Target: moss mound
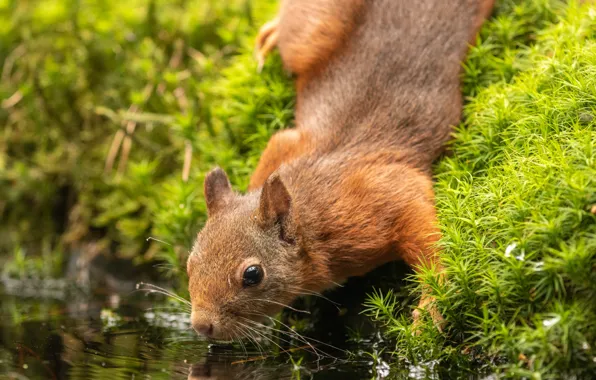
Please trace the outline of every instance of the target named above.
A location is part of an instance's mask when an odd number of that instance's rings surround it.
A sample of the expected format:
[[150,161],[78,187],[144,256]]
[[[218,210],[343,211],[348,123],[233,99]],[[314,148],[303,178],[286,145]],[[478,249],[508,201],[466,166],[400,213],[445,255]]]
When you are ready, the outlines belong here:
[[[595,6],[562,5],[557,2],[530,1],[504,5],[483,31],[479,45],[473,49],[466,65],[466,92],[473,94],[465,108],[465,122],[457,128],[451,154],[437,165],[437,200],[443,234],[443,257],[448,279],[444,285],[438,284],[429,268],[422,283],[432,288],[449,324],[444,334],[437,334],[429,321],[421,337],[411,338],[409,320],[395,316],[396,300],[390,295],[376,294],[369,299],[370,312],[382,311],[378,319],[386,325],[388,335],[397,338],[395,354],[413,362],[432,363],[435,359],[462,366],[460,354],[474,353],[477,359],[489,360],[504,376],[531,378],[591,377],[596,371],[596,10]],[[541,18],[528,23],[525,16],[541,14]]]

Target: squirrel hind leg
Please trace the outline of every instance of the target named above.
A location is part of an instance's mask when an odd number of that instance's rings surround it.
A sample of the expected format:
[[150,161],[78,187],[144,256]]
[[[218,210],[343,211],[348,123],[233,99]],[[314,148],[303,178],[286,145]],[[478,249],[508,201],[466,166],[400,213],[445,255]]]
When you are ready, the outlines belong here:
[[264,24],[260,29],[256,39],[256,43],[255,54],[258,65],[258,71],[260,72],[264,65],[266,58],[271,51],[277,46],[279,37],[278,26],[279,28],[279,18],[276,18]]
[[420,335],[422,328],[423,323],[422,320],[422,312],[424,311],[428,312],[431,318],[434,325],[439,331],[439,332],[443,332],[443,330],[446,325],[446,321],[439,311],[437,307],[435,298],[425,293],[422,296],[420,301],[416,309],[412,312],[413,322],[413,327],[412,331],[414,335]]
[[342,48],[355,28],[362,11],[365,1],[361,0],[284,0],[279,15],[279,41],[278,46],[285,68],[289,71],[299,76],[316,70],[318,66],[324,64]]

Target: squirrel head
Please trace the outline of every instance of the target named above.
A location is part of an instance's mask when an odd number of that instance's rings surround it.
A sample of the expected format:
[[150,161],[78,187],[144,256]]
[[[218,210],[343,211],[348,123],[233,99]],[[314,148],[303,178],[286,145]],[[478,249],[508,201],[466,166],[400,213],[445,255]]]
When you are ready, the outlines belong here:
[[244,195],[236,194],[232,189],[226,173],[219,167],[208,173],[205,179],[204,188],[208,219],[204,227],[199,233],[187,262],[187,268],[192,307],[191,322],[197,332],[209,338],[228,341],[248,335],[257,323],[280,311],[300,294],[307,271],[307,260],[300,248],[293,218],[292,198],[281,178],[275,173],[268,179],[261,190]]

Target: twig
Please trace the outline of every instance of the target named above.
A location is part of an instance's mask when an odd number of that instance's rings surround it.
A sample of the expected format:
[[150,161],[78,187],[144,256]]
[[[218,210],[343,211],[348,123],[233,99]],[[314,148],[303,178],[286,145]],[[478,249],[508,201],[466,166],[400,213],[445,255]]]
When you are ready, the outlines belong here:
[[182,60],[184,49],[184,41],[181,39],[177,39],[174,44],[174,51],[168,65],[172,68],[175,69],[179,66]]
[[2,108],[6,109],[11,108],[14,106],[23,99],[23,95],[21,91],[17,90],[15,93],[8,98],[3,100],[1,104]]
[[108,153],[104,169],[104,173],[107,174],[112,170],[114,162],[120,148],[123,139],[126,132],[122,129],[119,129],[116,133],[113,140]]
[[182,178],[183,182],[188,182],[191,165],[192,155],[193,150],[192,145],[189,140],[185,141],[185,151],[183,169],[182,174]]
[[133,113],[126,111],[122,111],[116,112],[106,107],[99,106],[95,108],[95,114],[107,117],[111,120],[118,123],[125,121],[133,121],[137,123],[153,123],[170,124],[174,122],[175,118],[169,115],[156,114],[152,113],[143,113],[141,112]]
[[39,361],[50,375],[51,375],[52,379],[56,380],[57,378],[55,374],[51,369],[51,368],[47,366],[37,353],[36,354],[33,350],[21,343],[17,343],[17,348],[22,356],[22,350],[25,350]]
[[2,73],[0,80],[4,82],[8,81],[14,64],[18,59],[26,53],[25,45],[21,44],[12,51],[6,58],[4,62]]
[[[126,124],[126,134],[124,137],[122,145],[122,151],[119,164],[118,171],[121,174],[123,174],[126,168],[127,163],[131,148],[132,144],[132,138],[129,136],[133,134],[136,128],[136,122],[129,120]],[[136,105],[132,105],[129,110],[129,112],[135,113],[138,111],[138,107]]]
[[[126,130],[122,129],[118,130],[115,135],[109,150],[104,170],[104,173],[107,174],[111,171],[117,155],[122,143],[124,139],[129,133],[130,128],[129,125],[130,121],[125,124],[123,120],[123,125],[126,124]],[[136,106],[132,105],[129,109],[129,111],[136,110]],[[120,164],[122,166],[122,160]],[[130,137],[127,138],[130,139]]]

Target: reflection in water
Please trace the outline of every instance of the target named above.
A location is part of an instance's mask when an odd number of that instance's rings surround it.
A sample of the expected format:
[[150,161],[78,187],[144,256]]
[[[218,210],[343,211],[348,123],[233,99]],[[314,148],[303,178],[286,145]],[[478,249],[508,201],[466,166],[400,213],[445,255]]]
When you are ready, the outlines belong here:
[[[399,289],[401,284],[394,281],[404,277],[395,274],[408,268],[398,263],[392,263],[363,278],[350,280],[345,286],[325,295],[333,302],[317,297],[299,300],[295,307],[312,311],[308,319],[288,312],[283,322],[308,332],[309,340],[317,349],[328,353],[319,357],[311,353],[302,339],[294,339],[290,348],[278,340],[279,348],[261,339],[259,347],[238,345],[233,347],[215,346],[199,339],[190,327],[187,310],[179,304],[165,304],[161,295],[134,292],[135,283],[129,274],[118,286],[105,285],[93,296],[69,289],[65,282],[57,280],[47,282],[30,280],[21,283],[0,278],[0,380],[65,379],[79,380],[160,379],[233,379],[246,380],[311,379],[337,380],[386,379],[437,379],[448,371],[447,378],[475,378],[466,368],[460,373],[456,367],[442,368],[446,363],[418,362],[401,368],[393,361],[366,355],[361,352],[379,353],[387,345],[379,344],[380,337],[369,339],[376,332],[360,313],[365,294],[373,288]],[[351,357],[345,350],[361,354]],[[411,300],[404,300],[405,305],[412,304]],[[341,348],[332,351],[331,345]]]
[[[212,346],[198,338],[187,322],[188,316],[171,310],[156,302],[156,295],[147,296],[139,293],[123,294],[119,297],[109,294],[91,297],[62,289],[62,293],[35,297],[35,291],[22,296],[16,286],[10,289],[0,288],[0,379],[222,379],[369,379],[371,366],[363,361],[346,360],[347,356],[335,352],[336,360],[328,359],[317,361],[315,356],[304,350],[296,350],[291,353],[280,353],[278,347],[267,347],[265,341],[261,342],[266,355],[249,346],[228,347]],[[336,345],[342,344],[330,335],[330,329],[323,339]]]
[[191,366],[189,370],[188,380],[211,380],[234,379],[248,380],[251,379],[292,379],[292,370],[286,366],[270,366],[256,365],[247,363],[235,364],[229,361],[225,361],[220,358],[215,359],[208,357],[200,362]]
[[313,361],[306,363],[298,363],[293,359],[286,357],[280,357],[273,361],[262,362],[223,356],[214,356],[208,355],[198,362],[190,366],[187,380],[208,380],[232,379],[245,380],[262,379],[266,380],[301,379],[351,380],[371,378],[371,372],[368,363],[355,361],[351,362],[343,361],[338,361],[326,363],[318,363]]

